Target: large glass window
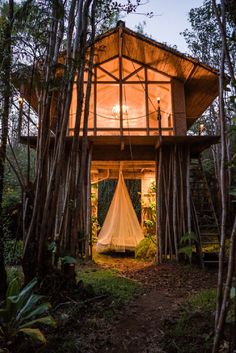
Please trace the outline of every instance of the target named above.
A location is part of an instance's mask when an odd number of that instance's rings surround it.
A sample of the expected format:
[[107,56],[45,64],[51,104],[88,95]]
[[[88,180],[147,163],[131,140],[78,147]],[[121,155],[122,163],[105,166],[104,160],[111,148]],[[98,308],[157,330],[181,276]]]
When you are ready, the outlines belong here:
[[120,129],[120,120],[119,113],[115,114],[114,108],[119,106],[119,84],[98,84],[97,87],[97,93],[96,114],[96,118],[97,122],[98,134],[101,134],[98,129],[104,129],[104,131],[107,131],[106,135],[112,134],[119,134],[119,131],[115,132],[116,131],[112,129]]
[[[171,83],[169,77],[142,65],[127,59],[123,57],[121,66],[119,68],[119,59],[116,58],[97,66],[94,70],[89,110],[89,119],[88,124],[89,130],[89,134],[106,135],[118,135],[122,134],[141,135],[158,135],[157,104],[157,98],[160,99],[162,130],[162,135],[169,135],[173,126],[171,95]],[[70,111],[69,126],[69,131],[73,132],[76,110],[76,84],[73,91],[73,97]],[[119,71],[122,67],[122,81],[119,80]],[[122,113],[122,124],[120,120],[120,110]],[[119,96],[122,91],[122,97]]]
[[143,86],[140,84],[123,84],[123,104],[125,108],[125,111],[123,111],[123,127],[127,129],[135,129],[146,128],[146,120],[145,97],[145,92]]
[[[76,115],[77,105],[77,85],[75,82],[73,89],[72,98],[69,116],[68,130],[69,136],[73,135],[73,133],[75,126]],[[88,126],[88,130],[93,129],[94,125],[94,85],[92,85],[91,89],[91,93],[89,107]],[[87,85],[85,83],[84,86],[84,97],[81,120],[80,129],[80,134],[81,136],[84,122],[84,109],[85,103],[86,89]],[[88,131],[88,134],[91,135],[91,131]]]
[[[166,83],[160,83],[156,84],[148,84],[148,89],[149,105],[148,103],[149,111],[149,125],[151,129],[155,128],[156,129],[158,128],[157,111],[157,98],[161,99],[160,100],[161,120],[161,127],[165,129],[171,128],[171,120],[170,120],[172,115],[171,106],[171,99],[170,84]],[[163,130],[162,133],[164,135],[169,135],[168,130]],[[151,134],[159,134],[158,131],[152,131]]]

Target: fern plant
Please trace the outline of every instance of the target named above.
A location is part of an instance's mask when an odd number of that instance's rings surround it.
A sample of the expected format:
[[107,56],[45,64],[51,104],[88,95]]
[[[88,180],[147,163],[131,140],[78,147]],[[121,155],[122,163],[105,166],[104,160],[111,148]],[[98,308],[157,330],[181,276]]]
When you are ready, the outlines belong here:
[[40,328],[36,327],[39,325],[46,325],[54,327],[56,326],[55,320],[48,313],[51,306],[48,302],[43,302],[43,296],[32,293],[37,283],[37,279],[35,278],[22,289],[20,289],[20,282],[18,278],[16,278],[9,284],[6,298],[5,307],[0,310],[0,340],[1,346],[8,347],[14,342],[20,333],[29,336],[32,340],[41,342],[42,343],[46,343],[46,339]]
[[189,260],[190,264],[191,263],[193,251],[192,246],[193,248],[193,244],[196,244],[197,240],[197,238],[194,232],[187,232],[181,237],[180,242],[180,247],[178,252],[183,254],[187,256]]

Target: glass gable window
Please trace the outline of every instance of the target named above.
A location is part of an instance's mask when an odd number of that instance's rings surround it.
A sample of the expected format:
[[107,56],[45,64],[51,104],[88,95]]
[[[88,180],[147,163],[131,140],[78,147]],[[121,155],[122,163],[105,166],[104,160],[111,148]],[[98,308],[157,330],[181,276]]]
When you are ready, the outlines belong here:
[[[157,114],[157,99],[160,99],[161,123],[161,131],[162,135],[173,135],[173,129],[172,107],[171,92],[171,82],[169,77],[153,70],[148,67],[124,58],[116,58],[102,64],[97,64],[93,73],[92,88],[89,109],[88,134],[91,135],[154,135],[159,135],[159,128]],[[70,112],[69,127],[70,134],[73,134],[73,129],[76,111],[76,84],[75,84]],[[83,118],[80,125],[82,129]],[[85,82],[85,92],[86,88],[86,77]]]

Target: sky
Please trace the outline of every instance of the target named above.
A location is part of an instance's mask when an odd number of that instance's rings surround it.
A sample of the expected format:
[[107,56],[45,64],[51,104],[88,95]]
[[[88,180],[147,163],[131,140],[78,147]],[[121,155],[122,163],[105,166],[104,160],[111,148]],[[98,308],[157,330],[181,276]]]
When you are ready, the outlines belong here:
[[203,4],[203,0],[142,0],[143,5],[138,8],[137,13],[143,13],[154,12],[154,16],[150,18],[141,14],[130,14],[123,19],[128,27],[135,30],[135,25],[146,20],[146,25],[144,29],[145,33],[146,33],[159,42],[165,42],[171,45],[177,45],[178,50],[184,53],[188,51],[184,38],[179,34],[190,26],[188,20],[188,13],[191,8],[198,7]]

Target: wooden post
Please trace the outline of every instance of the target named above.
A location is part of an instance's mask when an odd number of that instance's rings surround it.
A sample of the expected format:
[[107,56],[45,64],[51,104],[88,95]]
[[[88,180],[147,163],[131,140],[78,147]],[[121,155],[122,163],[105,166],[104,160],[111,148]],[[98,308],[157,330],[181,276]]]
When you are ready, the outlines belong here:
[[122,72],[122,57],[123,43],[122,34],[123,36],[122,24],[121,22],[119,30],[119,103],[120,109],[119,113],[120,121],[120,134],[122,137],[123,133],[123,94],[122,77],[123,73]]
[[146,119],[146,129],[148,137],[150,134],[149,125],[150,125],[149,122],[149,106],[148,99],[149,101],[148,92],[148,83],[147,85],[148,79],[147,73],[147,69],[146,67],[144,68],[145,74],[145,103]]
[[[186,188],[187,188],[186,192],[186,196],[187,200],[186,199],[187,211],[187,228],[188,234],[190,237],[191,229],[191,209],[190,190],[190,148],[188,145],[186,160]],[[192,242],[193,241],[189,240],[189,246],[192,246]],[[189,257],[191,264],[192,260],[191,257]]]
[[156,184],[157,193],[156,204],[157,215],[156,218],[158,240],[159,259],[158,263],[162,263],[163,252],[162,235],[162,223],[161,225],[162,220],[161,209],[162,197],[161,188],[163,171],[162,168],[162,148],[161,144],[162,140],[161,133],[161,119],[160,102],[160,98],[157,99],[158,104],[157,111],[158,126],[159,134],[159,157],[156,150],[156,166],[158,160],[158,168]]
[[163,148],[159,147],[159,151],[156,151],[156,188],[157,192],[156,195],[156,228],[158,243],[157,241],[158,247],[157,246],[158,256],[158,263],[162,263],[163,250],[162,247],[162,240],[161,223],[162,219],[161,214],[161,188],[162,160],[162,149]]
[[92,144],[89,146],[87,160],[86,181],[86,187],[85,204],[86,202],[85,211],[85,259],[87,259],[92,256],[92,243],[91,222],[91,170],[92,150],[93,147]]
[[190,148],[188,145],[186,160],[186,180],[187,194],[187,198],[186,202],[187,206],[187,225],[188,233],[191,233],[191,210],[190,193]]
[[158,129],[160,141],[161,143],[162,138],[161,140],[162,135],[162,131],[161,116],[160,102],[160,98],[158,96],[157,101],[158,104],[157,111],[158,127]]
[[159,225],[158,208],[158,180],[159,169],[158,160],[158,153],[156,149],[155,158],[155,173],[156,191],[156,242],[157,246],[156,251],[156,260],[157,264],[160,263],[160,251],[159,246],[160,248],[159,233]]
[[94,70],[95,75],[94,80],[94,127],[93,125],[94,131],[94,136],[98,135],[97,134],[97,67],[95,67]]

